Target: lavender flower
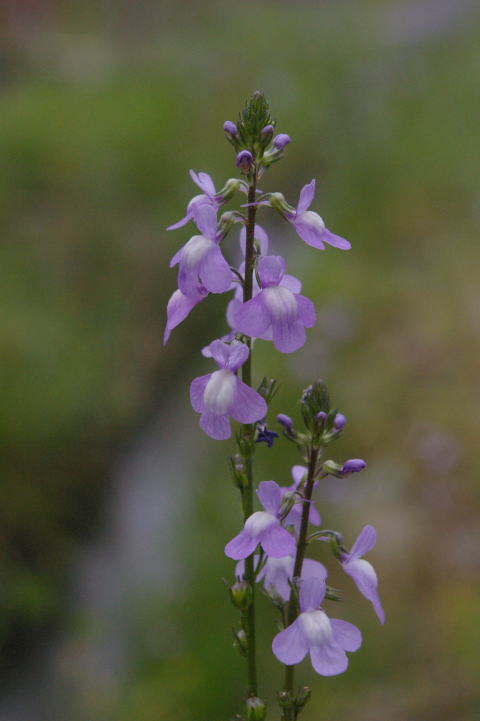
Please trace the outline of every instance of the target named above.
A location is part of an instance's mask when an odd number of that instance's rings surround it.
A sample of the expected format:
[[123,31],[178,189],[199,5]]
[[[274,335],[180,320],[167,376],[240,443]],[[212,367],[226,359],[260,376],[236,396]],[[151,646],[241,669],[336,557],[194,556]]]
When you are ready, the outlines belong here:
[[223,293],[231,288],[232,280],[232,272],[220,249],[217,238],[217,228],[216,211],[209,205],[204,204],[195,208],[194,215],[195,221],[201,233],[192,237],[173,257],[170,263],[170,268],[179,263],[178,286],[184,295],[196,297],[199,283],[210,293]]
[[346,573],[352,577],[360,593],[372,603],[376,614],[382,625],[385,620],[385,615],[380,600],[377,588],[378,582],[376,573],[372,565],[367,561],[361,557],[375,546],[376,540],[376,531],[373,526],[368,525],[363,528],[351,549],[349,553],[343,552],[341,562],[343,568]]
[[337,413],[334,418],[333,423],[334,428],[338,431],[343,429],[345,426],[347,421],[346,417],[342,414],[341,413]]
[[239,422],[246,424],[253,423],[263,418],[267,412],[267,406],[265,400],[254,390],[241,381],[235,373],[245,362],[250,354],[247,346],[239,341],[233,341],[230,345],[218,340],[210,344],[210,351],[220,370],[197,378],[192,381],[190,388],[190,397],[192,405],[195,411],[201,414],[200,425],[206,434],[217,440],[224,440],[231,436],[230,416]]
[[237,126],[231,121],[228,120],[224,122],[223,128],[225,133],[230,136],[234,138],[236,138],[238,133]]
[[282,496],[281,488],[273,481],[264,481],[259,484],[257,495],[265,511],[254,512],[245,523],[244,529],[225,546],[225,554],[235,560],[245,559],[252,554],[259,543],[266,554],[275,558],[280,558],[284,556],[293,554],[295,550],[295,539],[281,524],[279,518]]
[[348,459],[343,465],[340,471],[341,475],[348,475],[362,471],[366,466],[365,460],[361,459]]
[[354,652],[361,646],[361,631],[354,625],[339,619],[330,619],[319,607],[324,598],[326,590],[325,581],[320,581],[316,578],[309,578],[302,583],[299,596],[301,613],[292,624],[275,636],[272,645],[273,652],[279,661],[287,665],[294,665],[301,662],[309,652],[313,667],[317,673],[326,676],[331,676],[344,672],[348,666],[348,660],[345,651]]
[[[290,555],[280,558],[268,557],[263,567],[256,577],[257,582],[263,580],[263,584],[266,591],[277,595],[282,601],[287,602],[290,596],[295,560],[294,555]],[[324,565],[317,561],[310,559],[304,559],[302,567],[301,580],[305,581],[309,578],[315,578],[323,583],[327,576],[327,571]],[[244,573],[244,561],[242,560],[237,563],[234,574],[238,577],[242,577]],[[259,560],[255,556],[255,563]]]
[[304,345],[306,338],[305,327],[311,328],[317,319],[312,301],[290,290],[282,284],[285,273],[285,261],[279,256],[265,256],[260,259],[257,270],[261,285],[261,289],[255,297],[238,307],[232,319],[234,326],[237,331],[250,336],[267,340],[273,339],[273,343],[276,349],[284,353],[291,353]]
[[178,289],[174,291],[167,304],[167,321],[164,333],[163,346],[168,342],[172,330],[177,326],[189,315],[190,311],[208,295],[208,291],[201,286],[198,286],[194,295],[187,296]]
[[217,199],[215,187],[210,175],[204,172],[197,173],[191,169],[189,172],[194,183],[202,190],[202,194],[194,196],[187,206],[187,213],[181,220],[167,227],[167,230],[174,230],[183,226],[194,219],[195,210],[202,205],[208,205],[217,210],[220,204]]
[[[300,484],[305,479],[307,472],[306,466],[296,465],[292,467],[291,472],[293,480],[293,485],[282,490],[284,491],[283,495],[285,496],[297,490]],[[303,503],[298,499],[289,512],[284,521],[285,526],[292,525],[298,530],[300,527],[303,510]],[[321,519],[319,514],[312,501],[310,501],[309,522],[313,525],[317,526],[321,524]]]
[[309,245],[322,250],[325,248],[325,243],[340,249],[347,250],[351,248],[351,244],[343,238],[334,234],[326,228],[323,220],[316,212],[308,210],[313,200],[315,191],[315,178],[310,183],[304,186],[301,190],[297,207],[294,213],[286,212],[284,214],[287,219],[293,226],[300,237]]
[[253,166],[254,161],[253,156],[251,152],[247,150],[242,150],[237,154],[235,164],[240,169],[243,174],[248,174]]

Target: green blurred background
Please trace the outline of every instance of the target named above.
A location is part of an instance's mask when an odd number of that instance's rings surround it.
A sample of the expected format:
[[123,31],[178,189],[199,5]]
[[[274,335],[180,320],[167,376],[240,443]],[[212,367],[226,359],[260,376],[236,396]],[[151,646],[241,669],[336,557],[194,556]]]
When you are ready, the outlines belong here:
[[[314,252],[266,210],[261,221],[318,308],[319,321],[300,353],[279,357],[268,343],[259,343],[254,367],[283,382],[272,408],[296,416],[300,389],[319,376],[327,380],[336,406],[349,417],[346,432],[333,451],[337,459],[364,457],[368,470],[345,481],[326,483],[317,496],[326,525],[342,529],[349,544],[366,522],[376,525],[380,541],[370,557],[377,569],[388,623],[381,629],[369,605],[333,567],[331,579],[345,590],[345,603],[333,611],[363,628],[364,645],[351,659],[348,673],[328,680],[314,675],[306,661],[297,677],[315,690],[302,719],[473,721],[480,717],[479,524],[480,192],[480,56],[478,3],[467,0],[168,2],[121,0],[4,0],[1,4],[0,97],[1,353],[0,658],[0,717],[1,721],[228,721],[242,706],[244,665],[231,647],[231,630],[237,619],[220,579],[233,573],[222,546],[240,527],[238,500],[225,467],[233,443],[216,443],[202,435],[188,401],[188,381],[211,368],[198,349],[224,331],[224,297],[207,299],[174,333],[166,350],[161,344],[167,299],[177,285],[167,261],[193,228],[166,234],[196,190],[188,176],[188,168],[210,172],[218,188],[234,173],[233,152],[222,136],[223,120],[235,118],[246,97],[258,87],[267,92],[279,130],[293,137],[284,158],[262,181],[263,189],[280,190],[294,203],[301,185],[318,178],[316,208],[334,231],[352,240],[352,252]],[[260,604],[262,692],[273,698],[283,676],[269,649],[277,619],[264,598]],[[258,480],[273,478],[285,486],[296,457],[286,440],[273,449],[258,448]],[[269,719],[279,718],[272,699]],[[234,258],[238,241],[227,242]]]

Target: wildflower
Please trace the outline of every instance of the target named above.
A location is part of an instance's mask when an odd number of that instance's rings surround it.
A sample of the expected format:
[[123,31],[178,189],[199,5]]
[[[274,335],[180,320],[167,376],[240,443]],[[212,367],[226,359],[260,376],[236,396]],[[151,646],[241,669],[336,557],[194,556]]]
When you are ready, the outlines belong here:
[[194,410],[201,414],[200,425],[206,434],[217,440],[227,439],[231,436],[230,416],[241,423],[253,423],[263,418],[267,412],[267,406],[265,400],[254,390],[245,384],[237,377],[236,372],[247,360],[249,353],[248,347],[239,341],[233,341],[230,345],[218,340],[210,344],[210,350],[213,358],[219,367],[217,371],[197,378],[192,381],[190,388],[190,398]]
[[266,423],[259,423],[257,430],[257,436],[255,440],[255,443],[265,442],[269,448],[272,448],[275,438],[279,438],[279,434],[273,431],[268,429]]
[[220,249],[217,238],[217,230],[216,211],[210,205],[202,204],[195,209],[195,221],[201,233],[192,237],[173,257],[170,263],[170,268],[179,263],[178,285],[183,294],[189,296],[195,296],[199,283],[208,291],[212,293],[222,293],[230,289],[232,282],[232,272]]
[[293,212],[284,212],[284,216],[291,223],[302,240],[313,247],[323,250],[325,243],[340,249],[347,250],[351,248],[349,241],[334,234],[326,228],[323,219],[315,212],[308,209],[312,203],[315,191],[315,179],[301,189],[297,209]]
[[273,339],[273,343],[276,349],[284,353],[291,353],[304,345],[306,338],[305,328],[314,326],[316,320],[316,316],[313,304],[310,300],[286,287],[281,283],[285,276],[285,261],[279,256],[264,256],[259,261],[257,271],[261,286],[261,289],[256,296],[236,309],[232,319],[236,330],[249,336],[268,340]]
[[204,172],[197,173],[191,169],[189,172],[194,183],[202,190],[202,194],[194,196],[188,205],[186,215],[179,221],[167,227],[167,230],[174,230],[186,225],[189,221],[194,219],[195,210],[202,205],[207,205],[217,210],[220,204],[217,199],[215,187],[210,175]]
[[345,572],[351,576],[361,594],[371,602],[377,616],[382,624],[385,622],[385,615],[380,600],[377,588],[378,582],[376,573],[372,565],[367,561],[360,557],[368,552],[375,546],[376,540],[376,531],[373,526],[368,525],[363,528],[351,549],[349,553],[341,552],[341,564]]
[[321,581],[316,578],[309,578],[302,583],[299,594],[300,608],[300,614],[292,624],[275,636],[272,645],[273,652],[279,661],[287,665],[294,665],[301,662],[309,652],[313,667],[317,673],[326,676],[336,675],[345,671],[348,666],[348,659],[345,651],[354,652],[361,646],[361,632],[356,626],[340,619],[331,619],[319,607],[324,598],[326,590],[325,581]]
[[[284,521],[286,526],[293,525],[296,529],[300,528],[301,521],[303,510],[303,504],[308,501],[302,501],[296,493],[297,501],[292,507]],[[288,494],[295,493],[301,483],[305,479],[307,472],[306,466],[294,465],[291,470],[293,481],[293,485],[287,488],[283,489],[284,493],[284,497]],[[312,501],[310,501],[309,522],[313,525],[320,526],[321,519],[319,514]]]
[[[257,582],[263,581],[264,588],[268,592],[276,595],[284,602],[288,601],[290,596],[295,560],[294,555],[290,555],[280,558],[268,557],[263,567],[256,577]],[[302,567],[301,580],[305,581],[309,578],[316,578],[320,581],[325,581],[327,575],[327,571],[323,564],[317,561],[310,559],[304,559]],[[244,575],[244,561],[242,560],[237,563],[235,570],[235,575],[240,578]]]
[[257,511],[250,516],[245,523],[244,529],[225,546],[225,553],[228,557],[238,560],[246,558],[252,554],[259,543],[266,554],[275,558],[280,558],[284,556],[293,554],[295,550],[295,541],[292,535],[282,526],[279,518],[282,496],[281,488],[273,481],[264,481],[259,484],[257,495],[265,511]]
[[172,330],[182,322],[189,315],[190,311],[208,295],[208,291],[201,286],[197,286],[195,295],[186,296],[182,291],[178,289],[174,291],[167,304],[167,321],[164,333],[163,344],[165,345],[168,341]]

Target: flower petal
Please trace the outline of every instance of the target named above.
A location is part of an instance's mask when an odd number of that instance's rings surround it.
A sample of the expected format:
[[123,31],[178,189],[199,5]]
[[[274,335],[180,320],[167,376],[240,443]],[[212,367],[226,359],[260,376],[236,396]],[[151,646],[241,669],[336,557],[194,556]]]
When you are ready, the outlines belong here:
[[228,415],[218,415],[214,414],[209,411],[204,411],[201,416],[200,421],[200,426],[205,433],[216,440],[225,440],[231,437],[231,432],[230,421]]
[[316,184],[316,180],[312,178],[312,181],[304,186],[303,187],[300,192],[299,199],[297,207],[297,212],[302,212],[308,209],[312,202],[314,197]]
[[285,602],[290,598],[290,590],[289,580],[292,576],[294,564],[294,560],[293,556],[287,556],[278,559],[271,557],[268,558],[263,569],[258,575],[257,580],[264,578],[264,587],[267,591],[272,590]]
[[264,550],[267,555],[277,558],[293,554],[296,546],[294,537],[285,529],[281,526],[280,521],[269,525],[260,535],[260,542]]
[[310,577],[305,579],[300,588],[299,598],[301,611],[304,612],[317,609],[324,599],[326,588],[325,582],[315,577]]
[[234,372],[236,371],[245,363],[249,356],[250,352],[248,346],[244,343],[235,339],[228,347],[228,357],[227,368]]
[[354,625],[341,619],[330,619],[332,629],[335,643],[336,643],[346,651],[353,652],[357,651],[360,647],[362,642],[362,635],[360,630]]
[[190,398],[191,404],[194,410],[199,413],[203,413],[205,409],[204,401],[203,397],[206,386],[212,374],[207,374],[196,378],[191,382],[190,389]]
[[182,246],[174,255],[171,259],[169,265],[170,268],[173,267],[178,264],[181,259],[181,258],[183,251],[184,246]]
[[171,331],[183,321],[188,315],[195,305],[197,305],[205,296],[199,294],[197,298],[184,295],[178,288],[170,298],[167,305],[167,322],[164,333],[163,344],[165,345],[170,337]]
[[264,338],[271,323],[269,315],[263,301],[262,293],[259,294],[246,303],[242,303],[236,312],[234,319],[235,329],[239,332],[243,333],[248,336],[259,338]]
[[306,466],[298,465],[292,466],[291,472],[295,487],[298,488],[299,484],[306,478],[308,471]]
[[301,292],[302,284],[300,280],[293,276],[289,274],[285,274],[282,279],[280,285],[286,288],[295,294],[299,294]]
[[[259,243],[261,255],[266,255],[268,251],[268,236],[266,232],[262,227],[255,223],[254,237],[255,241]],[[243,225],[240,231],[239,241],[240,245],[243,255],[245,255],[246,249],[246,227]]]
[[324,676],[330,676],[339,674],[345,671],[348,666],[348,659],[344,650],[338,645],[332,643],[310,648],[310,654],[312,665],[316,672]]
[[282,498],[282,491],[275,481],[264,481],[260,483],[256,492],[259,499],[265,511],[276,515],[279,509]]
[[193,181],[206,195],[211,196],[215,195],[215,187],[213,182],[211,178],[207,173],[203,172],[197,173],[191,169],[189,172],[191,177]]
[[349,250],[351,247],[351,243],[347,240],[333,233],[326,228],[325,227],[322,237],[323,242],[328,244],[333,247],[344,250]]
[[277,286],[280,284],[285,272],[285,260],[280,256],[263,256],[258,263],[257,270],[262,288],[273,286]]
[[273,640],[272,645],[272,649],[274,654],[280,662],[289,665],[294,665],[301,662],[304,658],[308,650],[308,643],[303,633],[302,628],[297,619],[289,626],[284,630],[277,634]]
[[372,565],[364,559],[354,558],[353,560],[342,563],[343,567],[346,573],[352,577],[360,593],[372,603],[375,612],[381,623],[384,624],[385,616],[380,600],[377,588],[378,584],[376,573]]
[[376,544],[376,529],[371,525],[366,525],[361,531],[350,551],[348,558],[349,561],[362,556],[369,552]]
[[184,226],[185,225],[189,222],[191,218],[191,214],[187,212],[187,213],[182,219],[171,225],[166,228],[168,231],[177,229]]
[[226,545],[224,551],[227,556],[235,560],[239,560],[244,559],[251,555],[258,543],[257,539],[252,536],[244,529],[228,543]]
[[211,240],[216,240],[217,225],[217,213],[214,207],[209,203],[203,202],[201,203],[196,203],[192,208],[192,212],[194,220],[202,235],[203,235]]
[[273,336],[273,344],[278,351],[284,353],[290,353],[294,352],[304,345],[306,340],[306,334],[304,326],[299,321],[295,320],[286,319],[284,320],[275,320],[272,322]]
[[298,310],[298,318],[305,327],[310,328],[314,326],[316,322],[316,317],[315,306],[311,300],[301,295],[296,295],[297,304]]
[[302,580],[305,581],[310,578],[315,578],[321,582],[325,582],[328,574],[326,569],[324,565],[318,561],[311,559],[304,559],[302,567],[302,571],[301,576]]
[[236,421],[247,424],[256,422],[264,418],[268,410],[267,404],[260,394],[237,378],[235,395],[229,410],[230,414]]
[[222,293],[230,290],[232,281],[232,272],[219,247],[214,245],[204,257],[199,264],[199,275],[203,284],[207,290],[213,293]]

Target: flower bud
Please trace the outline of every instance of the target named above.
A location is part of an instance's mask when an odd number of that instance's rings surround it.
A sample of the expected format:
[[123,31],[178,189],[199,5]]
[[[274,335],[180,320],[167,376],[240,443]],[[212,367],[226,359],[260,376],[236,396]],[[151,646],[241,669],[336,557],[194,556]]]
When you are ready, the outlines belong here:
[[237,453],[234,457],[230,457],[229,460],[230,470],[234,485],[240,489],[245,488],[248,484],[248,480],[245,467],[241,457]]
[[283,690],[278,692],[277,696],[279,705],[283,708],[291,708],[293,701],[292,694],[288,691]]
[[252,599],[252,590],[249,582],[242,580],[236,582],[231,586],[229,588],[230,597],[234,606],[240,610],[246,610],[250,606]]
[[285,414],[278,414],[276,418],[277,422],[281,425],[282,425],[286,432],[291,433],[293,430],[293,422],[291,418],[287,415]]
[[248,698],[246,702],[245,713],[245,721],[264,721],[266,717],[266,706],[263,700],[257,697],[253,697]]
[[224,124],[223,128],[226,134],[232,137],[232,138],[236,138],[238,134],[237,127],[232,121],[227,120]]
[[274,147],[278,149],[276,150],[283,150],[291,141],[291,137],[287,134],[278,134],[273,140]]
[[340,472],[343,476],[362,471],[366,466],[366,462],[361,459],[350,459],[345,462],[342,467]]
[[289,205],[282,193],[278,192],[268,194],[268,200],[271,207],[276,210],[283,214],[295,212],[295,208]]
[[241,188],[246,189],[248,186],[245,185],[245,181],[237,178],[229,178],[226,182],[222,189],[216,194],[215,198],[217,202],[222,203],[226,202],[232,198],[236,192],[238,192]]
[[242,150],[237,154],[236,161],[236,166],[240,169],[242,173],[247,174],[249,173],[253,165],[253,156],[251,152],[247,150]]
[[234,639],[234,646],[242,656],[246,656],[248,648],[248,643],[247,636],[244,630],[240,629],[239,631],[233,631]]
[[340,477],[343,475],[342,472],[343,467],[337,463],[332,460],[326,460],[322,465],[322,476],[335,475],[333,476]]
[[334,429],[338,431],[343,429],[346,424],[347,420],[345,416],[341,413],[337,413],[334,418],[333,423]]
[[325,424],[327,420],[327,415],[328,414],[323,411],[321,411],[317,413],[315,418],[317,422],[320,427],[324,427]]

